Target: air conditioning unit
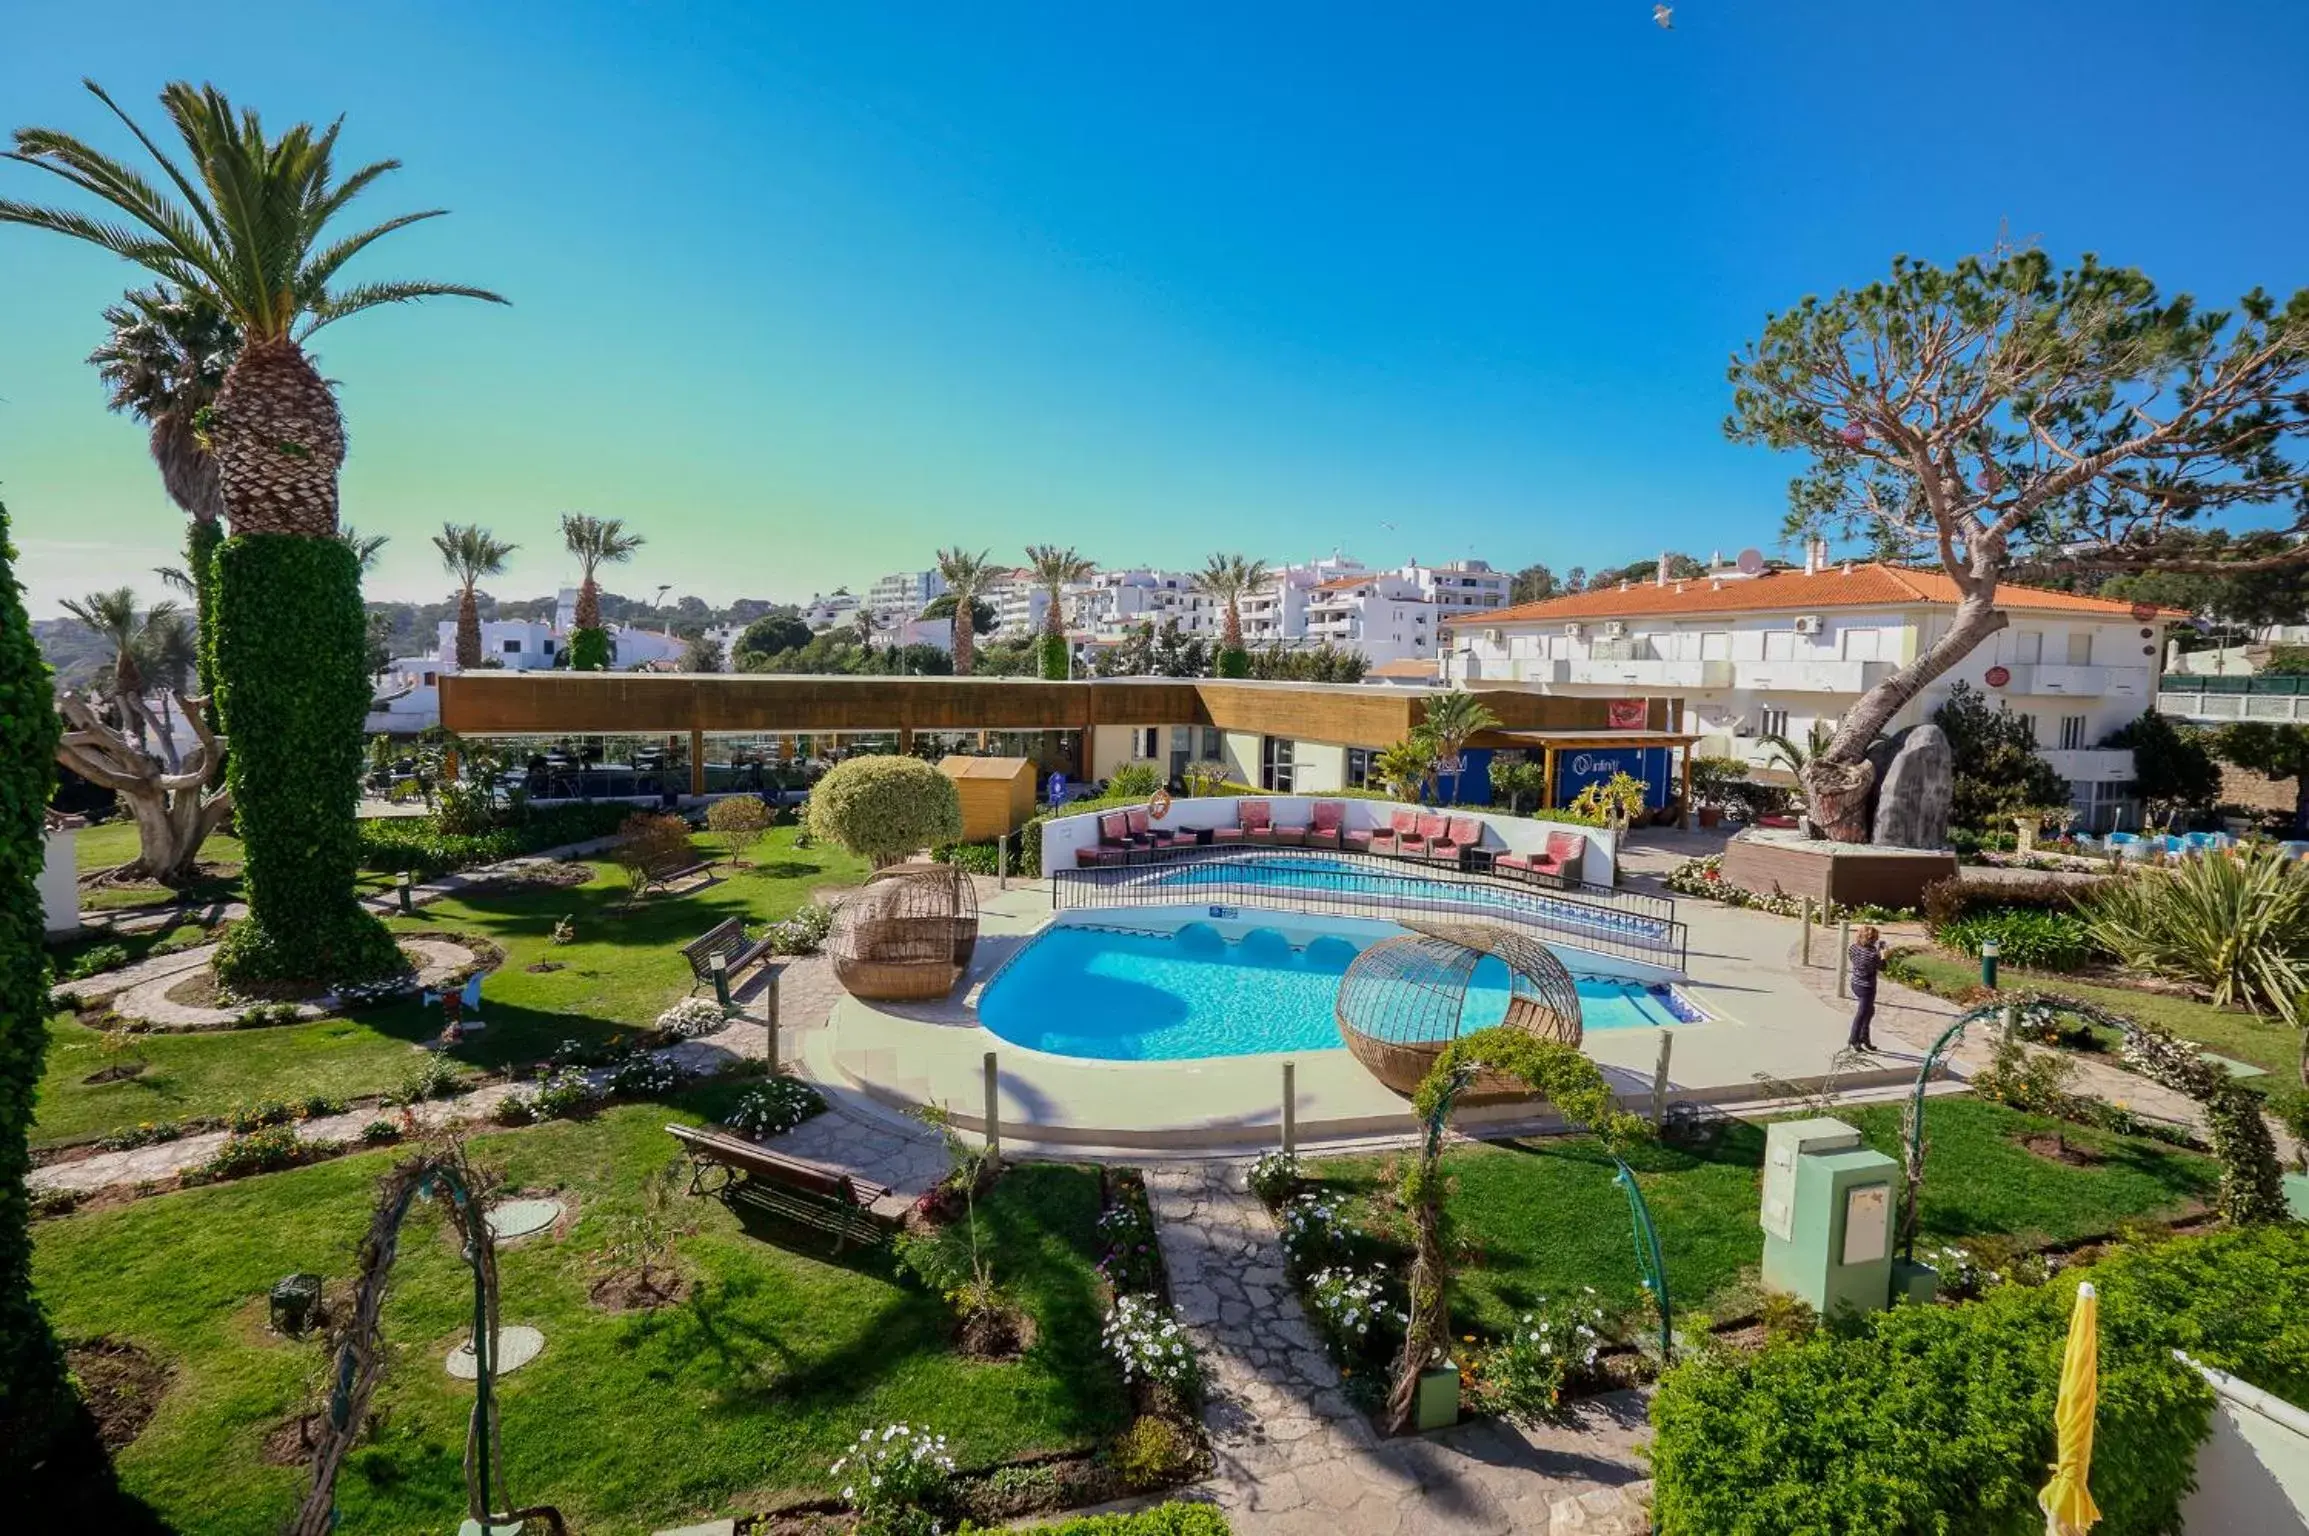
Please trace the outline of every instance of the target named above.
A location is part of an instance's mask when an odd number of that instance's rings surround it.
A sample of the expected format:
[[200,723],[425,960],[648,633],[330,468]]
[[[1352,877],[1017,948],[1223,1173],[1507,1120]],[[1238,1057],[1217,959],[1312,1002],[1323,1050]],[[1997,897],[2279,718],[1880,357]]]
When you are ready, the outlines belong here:
[[1576,622],[1568,622],[1564,625],[1563,632],[1567,637],[1576,639],[1583,635],[1583,627],[1581,623]]
[[1484,630],[1485,644],[1495,648],[1502,646],[1504,641],[1503,631],[1497,628],[1493,628]]
[[1815,615],[1797,616],[1794,622],[1794,632],[1800,635],[1816,636],[1822,633],[1824,620],[1819,616]]
[[1606,637],[1616,638],[1624,636],[1627,631],[1627,625],[1622,621],[1608,621],[1605,626]]

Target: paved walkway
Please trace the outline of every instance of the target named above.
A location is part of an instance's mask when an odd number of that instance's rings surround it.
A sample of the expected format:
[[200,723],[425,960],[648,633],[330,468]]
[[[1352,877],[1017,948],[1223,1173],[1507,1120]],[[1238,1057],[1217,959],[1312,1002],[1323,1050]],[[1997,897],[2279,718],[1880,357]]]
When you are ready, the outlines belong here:
[[1390,1532],[1635,1534],[1649,1529],[1646,1470],[1633,1449],[1646,1433],[1642,1399],[1635,1393],[1616,1393],[1582,1407],[1572,1425],[1528,1432],[1501,1423],[1473,1422],[1430,1436],[1383,1440],[1344,1396],[1341,1379],[1287,1281],[1276,1233],[1264,1207],[1243,1188],[1243,1165],[1216,1161],[1151,1166],[1145,1175],[1175,1302],[1204,1359],[1207,1390],[1204,1422],[1219,1465],[1203,1489],[1243,1536],[1390,1536]]

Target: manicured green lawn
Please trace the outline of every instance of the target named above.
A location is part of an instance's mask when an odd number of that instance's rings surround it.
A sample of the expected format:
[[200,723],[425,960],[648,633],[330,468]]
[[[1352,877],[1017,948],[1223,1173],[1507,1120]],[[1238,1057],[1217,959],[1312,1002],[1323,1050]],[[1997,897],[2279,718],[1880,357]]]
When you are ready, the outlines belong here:
[[[126,884],[83,893],[84,909],[103,910],[180,900],[198,902],[239,898],[239,873],[244,854],[238,838],[220,832],[211,836],[202,847],[200,863],[215,873],[180,892],[152,883]],[[82,829],[75,836],[76,867],[82,875],[124,864],[139,854],[139,840],[134,820],[124,815],[118,819]]]
[[[973,1363],[950,1350],[946,1309],[936,1297],[893,1283],[886,1253],[828,1262],[821,1234],[751,1235],[716,1202],[683,1198],[678,1211],[696,1227],[677,1247],[693,1295],[655,1314],[607,1315],[588,1302],[594,1258],[674,1147],[661,1126],[714,1106],[721,1087],[678,1108],[634,1104],[582,1121],[474,1138],[472,1153],[517,1186],[572,1194],[580,1217],[567,1237],[512,1246],[501,1254],[502,1319],[546,1334],[541,1358],[501,1382],[508,1483],[517,1503],[553,1502],[580,1532],[640,1532],[760,1504],[781,1494],[833,1492],[826,1467],[865,1428],[903,1419],[948,1433],[965,1467],[1096,1443],[1127,1423],[1127,1400],[1099,1345],[1095,1170],[1022,1164],[981,1203],[999,1280],[1036,1319],[1039,1342],[1014,1363]],[[267,1431],[296,1411],[324,1364],[319,1345],[278,1340],[264,1328],[265,1290],[292,1270],[345,1278],[389,1154],[379,1153],[141,1201],[121,1209],[45,1222],[37,1228],[36,1281],[58,1328],[70,1338],[110,1333],[159,1354],[175,1373],[155,1420],[115,1461],[123,1483],[181,1531],[268,1536],[279,1528],[303,1483],[302,1468],[266,1466],[259,1453]],[[347,1532],[451,1531],[463,1512],[460,1462],[471,1389],[444,1374],[440,1357],[467,1333],[471,1286],[433,1205],[417,1206],[405,1230],[384,1326],[395,1352],[379,1395],[382,1431],[351,1456],[337,1490]]]
[[[791,915],[820,886],[855,884],[865,873],[862,862],[824,844],[797,851],[791,828],[773,831],[756,851],[751,868],[725,873],[712,884],[628,906],[622,873],[600,863],[587,886],[445,900],[392,923],[405,933],[474,933],[504,948],[507,960],[483,985],[485,1027],[455,1050],[451,1059],[483,1070],[543,1058],[566,1038],[595,1044],[645,1025],[689,990],[692,978],[678,947],[728,916],[741,916],[754,926]],[[151,1065],[135,1079],[91,1087],[81,1081],[102,1066],[92,1031],[62,1016],[50,1023],[51,1050],[33,1128],[36,1143],[117,1129],[144,1121],[220,1114],[238,1102],[295,1101],[316,1093],[339,1097],[392,1090],[417,1064],[412,1045],[439,1033],[440,1013],[408,1000],[346,1018],[258,1030],[143,1037],[138,1050]],[[550,933],[564,915],[574,924],[576,942],[555,946]],[[526,967],[541,962],[561,969],[535,974]]]
[[[2176,1217],[2212,1193],[2218,1169],[2209,1159],[2151,1143],[2065,1125],[1971,1098],[1935,1098],[1927,1108],[1927,1176],[1920,1212],[1921,1246],[1987,1234],[2006,1235],[2032,1247],[2112,1232],[2127,1221]],[[1644,1305],[1628,1207],[1609,1157],[1589,1138],[1563,1138],[1468,1146],[1445,1156],[1445,1172],[1455,1183],[1447,1205],[1455,1236],[1472,1256],[1454,1277],[1454,1331],[1498,1333],[1542,1297],[1564,1296],[1589,1286],[1620,1307]],[[1659,1231],[1672,1300],[1678,1312],[1737,1307],[1761,1257],[1762,1233],[1757,1224],[1765,1134],[1763,1126],[1734,1121],[1716,1147],[1702,1154],[1647,1144],[1627,1156]],[[1367,1218],[1387,1160],[1367,1157],[1324,1161],[1313,1169],[1324,1185],[1348,1195]],[[2055,1129],[2108,1158],[2096,1167],[2071,1167],[2036,1156],[2018,1144],[2018,1136]],[[1898,1157],[1899,1109],[1892,1105],[1838,1110],[1877,1149]]]
[[[2158,992],[2082,982],[2059,973],[2006,968],[2000,971],[2000,981],[2007,987],[2060,992],[2164,1026],[2178,1037],[2197,1042],[2214,1053],[2257,1065],[2291,1082],[2296,1078],[2302,1040],[2298,1032],[2276,1021]],[[1979,982],[1979,962],[1925,948],[1904,957],[1940,994],[1952,996]]]

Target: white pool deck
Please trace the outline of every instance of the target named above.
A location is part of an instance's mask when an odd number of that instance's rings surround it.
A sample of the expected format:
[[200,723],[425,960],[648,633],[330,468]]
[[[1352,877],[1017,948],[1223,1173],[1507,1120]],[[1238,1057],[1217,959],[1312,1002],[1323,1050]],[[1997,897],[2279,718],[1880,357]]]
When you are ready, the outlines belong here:
[[[982,934],[969,972],[950,999],[929,1005],[871,1004],[843,995],[834,1006],[829,1029],[812,1032],[804,1048],[811,1075],[845,1082],[892,1108],[941,1103],[966,1130],[984,1130],[984,1056],[995,1052],[1000,1134],[1007,1140],[1064,1147],[1212,1152],[1262,1149],[1276,1144],[1282,1116],[1283,1063],[1295,1066],[1295,1133],[1302,1145],[1401,1136],[1417,1128],[1406,1100],[1380,1085],[1344,1048],[1288,1054],[1148,1062],[1097,1061],[1037,1052],[996,1036],[978,1024],[973,1004],[989,976],[1054,915],[1046,886],[1018,885],[982,898]],[[1848,1017],[1815,996],[1787,966],[1790,921],[1695,900],[1676,904],[1691,939],[1682,991],[1712,1016],[1707,1022],[1589,1032],[1584,1043],[1631,1111],[1649,1112],[1662,1035],[1672,1036],[1667,1099],[1732,1107],[1820,1089],[1846,1036]],[[1879,1088],[1912,1082],[1918,1065],[1914,1055],[1890,1050],[1868,1066],[1834,1073],[1838,1090]],[[1474,1106],[1455,1117],[1465,1129],[1545,1129],[1555,1122],[1529,1105]]]

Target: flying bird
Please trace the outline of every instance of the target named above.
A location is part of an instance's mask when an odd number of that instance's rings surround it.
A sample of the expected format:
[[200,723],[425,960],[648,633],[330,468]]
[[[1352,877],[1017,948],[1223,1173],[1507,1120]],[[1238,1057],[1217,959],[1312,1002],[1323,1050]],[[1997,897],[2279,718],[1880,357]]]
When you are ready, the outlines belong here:
[[1666,4],[1656,4],[1653,9],[1653,18],[1658,26],[1664,30],[1673,30],[1673,6]]

